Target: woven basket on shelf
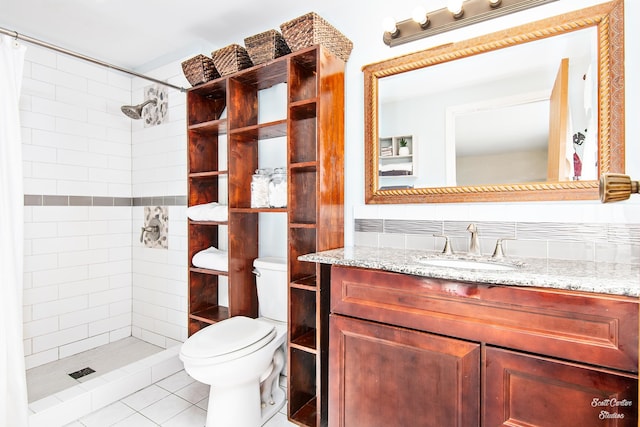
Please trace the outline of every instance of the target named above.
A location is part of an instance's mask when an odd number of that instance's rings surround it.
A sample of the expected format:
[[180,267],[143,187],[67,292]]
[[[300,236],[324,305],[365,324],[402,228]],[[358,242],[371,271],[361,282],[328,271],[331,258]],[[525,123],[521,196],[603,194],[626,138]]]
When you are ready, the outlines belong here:
[[212,52],[212,57],[215,65],[221,75],[225,76],[250,67],[254,65],[253,64],[245,48],[237,44],[232,44],[230,45]]
[[254,65],[261,64],[292,52],[281,34],[275,30],[268,30],[268,31],[245,38],[244,41],[247,51]]
[[217,70],[212,59],[204,55],[199,54],[181,63],[184,75],[192,86],[196,86],[220,77],[220,75]]
[[312,12],[284,23],[280,26],[282,34],[291,50],[296,51],[316,44],[320,44],[336,56],[346,62],[348,59],[354,44],[345,36],[316,13]]

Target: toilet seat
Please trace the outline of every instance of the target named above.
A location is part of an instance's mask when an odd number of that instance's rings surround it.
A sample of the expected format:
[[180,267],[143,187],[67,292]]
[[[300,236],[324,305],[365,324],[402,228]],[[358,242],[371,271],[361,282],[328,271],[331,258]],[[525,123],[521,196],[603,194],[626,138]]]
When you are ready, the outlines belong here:
[[273,340],[276,335],[276,330],[275,326],[266,322],[242,316],[236,316],[202,329],[191,336],[181,347],[181,356],[194,360],[215,359],[215,363],[220,363],[239,358],[258,350]]

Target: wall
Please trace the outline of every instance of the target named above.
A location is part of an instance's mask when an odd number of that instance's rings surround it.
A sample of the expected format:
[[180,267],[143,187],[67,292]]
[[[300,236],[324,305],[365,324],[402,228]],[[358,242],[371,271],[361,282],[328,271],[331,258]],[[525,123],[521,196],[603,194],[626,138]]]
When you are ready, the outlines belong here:
[[[132,245],[132,335],[165,348],[186,340],[187,302],[186,176],[186,119],[185,94],[169,88],[168,111],[165,123],[150,127],[144,127],[144,120],[132,121],[132,193],[134,200],[132,215],[134,238]],[[146,248],[139,239],[144,220],[144,206],[167,206],[169,215],[168,249]],[[181,87],[188,87],[188,83],[181,74],[180,60],[150,71],[145,74]],[[155,84],[135,77],[132,88],[132,102],[139,105],[144,99],[144,87]]]
[[28,46],[20,104],[23,142],[25,207],[24,324],[26,364],[29,368],[128,336],[131,332],[131,167],[130,121],[120,113],[119,106],[131,101],[130,79],[117,73],[34,46]]
[[[356,220],[399,220],[414,221],[423,220],[441,222],[448,221],[480,221],[514,223],[518,222],[567,224],[572,231],[582,224],[593,225],[606,235],[608,228],[623,225],[621,232],[630,240],[639,239],[636,229],[640,216],[640,196],[636,196],[628,201],[604,206],[597,201],[573,202],[485,203],[391,205],[365,205],[364,200],[363,122],[363,79],[361,69],[363,65],[411,52],[508,28],[521,24],[600,3],[601,1],[561,0],[520,13],[492,20],[458,30],[444,33],[393,48],[386,47],[381,41],[382,35],[379,24],[385,16],[390,15],[400,19],[408,19],[415,4],[410,0],[400,0],[393,2],[378,0],[363,8],[359,5],[346,5],[337,9],[335,5],[318,5],[316,11],[342,31],[353,41],[355,47],[347,64],[345,172],[349,185],[345,190],[345,245],[359,244]],[[640,99],[636,95],[640,90],[640,51],[630,48],[640,36],[640,29],[633,21],[633,17],[640,16],[640,3],[625,0],[625,38],[627,46],[625,51],[626,115],[626,155],[627,173],[636,178],[640,176],[640,143],[632,136],[640,134],[640,121],[631,119],[640,113]],[[376,235],[375,245],[383,245],[389,235]],[[431,10],[441,7],[443,2],[431,1],[426,7]],[[638,262],[640,256],[636,251],[631,258],[621,258],[627,262]],[[548,238],[543,238],[541,244],[547,254]],[[401,231],[398,236],[406,236]]]

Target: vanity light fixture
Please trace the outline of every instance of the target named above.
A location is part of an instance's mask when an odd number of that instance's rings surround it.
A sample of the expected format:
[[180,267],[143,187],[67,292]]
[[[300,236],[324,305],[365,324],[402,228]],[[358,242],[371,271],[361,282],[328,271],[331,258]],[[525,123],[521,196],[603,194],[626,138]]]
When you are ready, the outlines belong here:
[[615,202],[629,199],[629,198],[632,193],[640,193],[640,182],[631,180],[629,176],[617,173],[606,173],[601,175],[599,182],[599,193],[601,202],[604,203]]
[[440,33],[448,31],[527,9],[544,4],[553,2],[558,0],[448,0],[447,7],[427,13],[423,8],[416,8],[412,14],[412,19],[408,19],[398,22],[391,18],[386,18],[383,22],[384,33],[383,38],[384,43],[392,47]]

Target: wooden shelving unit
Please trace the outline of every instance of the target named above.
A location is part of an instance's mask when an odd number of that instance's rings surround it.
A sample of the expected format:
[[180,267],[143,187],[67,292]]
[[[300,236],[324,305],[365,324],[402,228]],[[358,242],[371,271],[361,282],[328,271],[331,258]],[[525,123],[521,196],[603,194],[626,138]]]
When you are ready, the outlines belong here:
[[[299,425],[321,426],[327,423],[329,276],[325,266],[297,260],[300,255],[343,246],[344,202],[344,62],[319,46],[314,46],[190,89],[187,95],[188,139],[188,206],[218,201],[223,178],[227,184],[229,211],[228,223],[188,221],[189,291],[189,334],[203,327],[235,315],[257,316],[257,300],[252,263],[258,256],[258,216],[265,212],[287,215],[287,226],[289,297],[288,380],[289,419]],[[286,208],[251,208],[250,184],[253,172],[258,168],[258,142],[285,136],[287,140],[288,203]],[[258,92],[281,83],[287,83],[287,119],[258,124]],[[219,225],[228,226],[229,273],[192,267],[191,259],[197,251],[219,244]],[[229,307],[218,304],[218,278],[226,275],[229,283]],[[219,137],[224,134],[226,138],[227,169],[219,169]],[[220,119],[226,107],[226,119]]]

